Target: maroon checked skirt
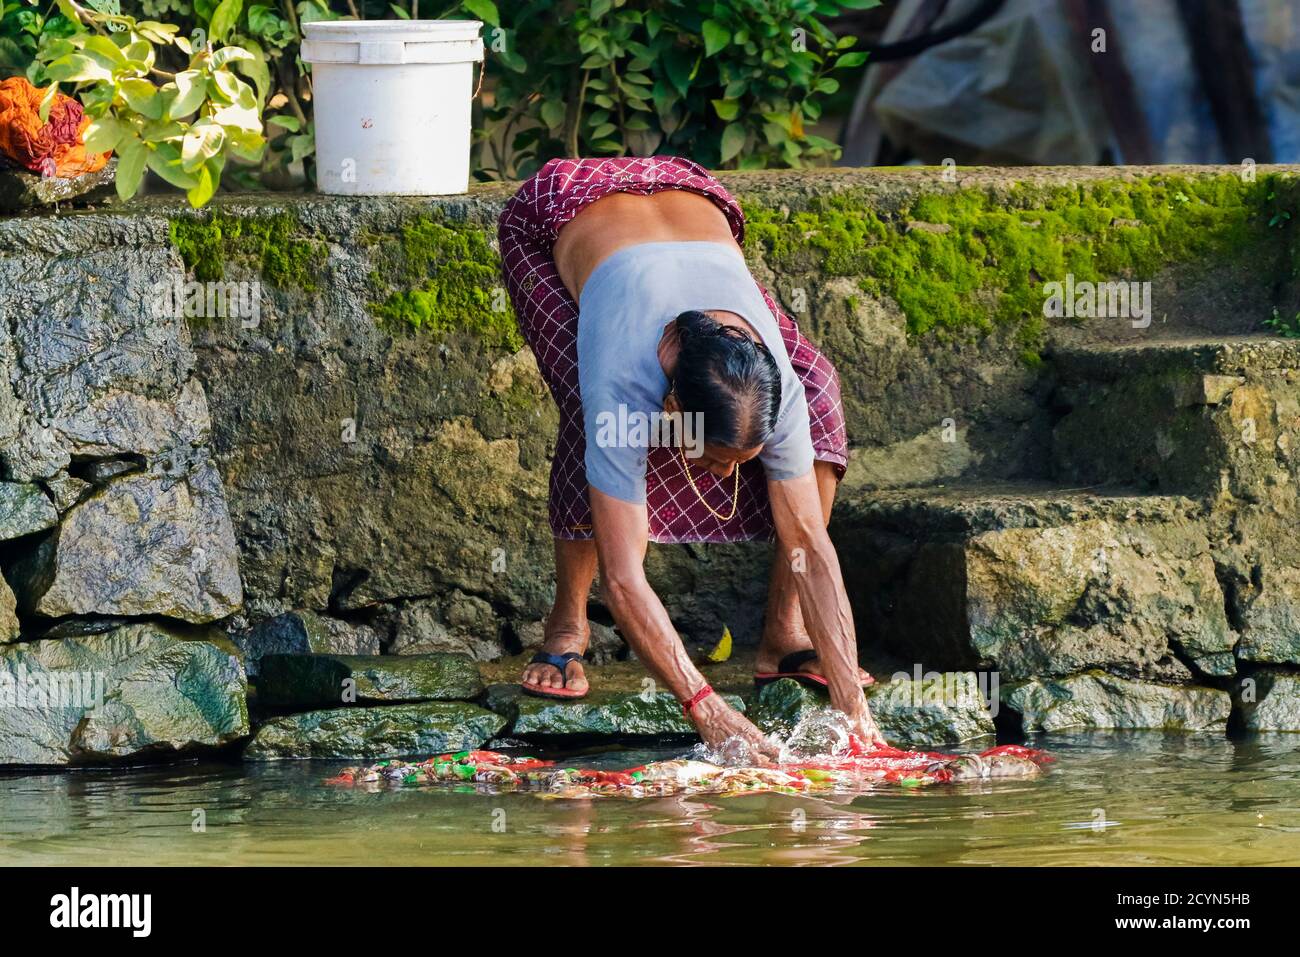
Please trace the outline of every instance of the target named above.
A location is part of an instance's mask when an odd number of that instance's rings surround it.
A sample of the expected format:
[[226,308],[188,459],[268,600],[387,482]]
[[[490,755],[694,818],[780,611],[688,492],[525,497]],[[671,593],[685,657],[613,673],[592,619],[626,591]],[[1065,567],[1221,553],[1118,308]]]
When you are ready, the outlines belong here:
[[[552,160],[524,184],[506,205],[499,220],[499,242],[504,274],[522,335],[532,349],[561,415],[550,478],[549,517],[554,536],[564,539],[592,538],[588,485],[584,464],[585,438],[577,362],[578,306],[560,281],[551,253],[560,228],[589,204],[615,191],[650,194],[667,189],[686,189],[708,197],[726,214],[737,243],[743,242],[744,220],[740,207],[721,184],[696,163],[681,157]],[[647,460],[647,508],[650,540],[662,543],[739,541],[771,538],[773,527],[763,468],[757,458],[740,466],[739,501],[730,521],[716,517],[731,513],[733,479],[718,480],[703,468],[691,467],[692,486],[677,450],[653,446]],[[792,365],[804,385],[810,416],[812,442],[816,459],[833,463],[841,476],[847,461],[847,442],[839,382],[834,366],[805,338],[762,286],[758,286],[778,322]]]

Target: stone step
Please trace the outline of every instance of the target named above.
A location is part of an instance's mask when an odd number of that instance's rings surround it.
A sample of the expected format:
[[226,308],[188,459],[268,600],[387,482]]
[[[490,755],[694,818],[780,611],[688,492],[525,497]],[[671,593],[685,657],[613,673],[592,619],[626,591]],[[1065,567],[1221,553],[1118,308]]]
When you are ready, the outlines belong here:
[[1227,495],[1249,501],[1267,501],[1281,494],[1293,499],[1295,483],[1300,479],[1300,340],[1255,335],[1212,339],[1164,339],[1119,345],[1064,348],[1051,353],[1059,381],[1054,400],[1062,414],[1052,436],[1052,475],[1066,483],[1121,482],[1152,491],[1209,496]]
[[1117,489],[1064,489],[1041,484],[971,485],[844,494],[837,504],[831,526],[852,601],[860,640],[869,647],[875,642],[920,671],[994,670],[1003,685],[1040,678],[1066,677],[1096,669],[1136,680],[1178,685],[1235,674],[1237,634],[1229,624],[1207,533],[1205,507],[1185,497],[1141,495]]

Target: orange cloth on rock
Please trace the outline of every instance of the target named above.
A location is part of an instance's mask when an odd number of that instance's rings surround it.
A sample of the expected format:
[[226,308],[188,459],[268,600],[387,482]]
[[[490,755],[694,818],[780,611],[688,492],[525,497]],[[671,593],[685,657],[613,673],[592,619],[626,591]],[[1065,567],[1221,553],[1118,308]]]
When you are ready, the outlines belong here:
[[36,88],[23,77],[16,76],[0,81],[0,155],[13,164],[42,175],[68,178],[99,170],[108,162],[109,154],[87,154],[83,144],[84,132],[91,122],[76,99],[60,93],[55,95],[47,121],[42,123],[38,112],[46,90]]

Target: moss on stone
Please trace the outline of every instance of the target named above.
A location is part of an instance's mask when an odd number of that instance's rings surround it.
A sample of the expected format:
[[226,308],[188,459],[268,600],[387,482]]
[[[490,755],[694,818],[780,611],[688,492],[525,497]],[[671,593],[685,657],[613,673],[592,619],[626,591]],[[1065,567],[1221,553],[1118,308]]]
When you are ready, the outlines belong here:
[[257,272],[263,280],[278,288],[311,291],[317,289],[320,267],[327,253],[322,242],[301,234],[298,221],[291,213],[283,212],[268,216],[237,216],[215,211],[205,216],[189,216],[172,220],[169,228],[170,240],[198,281],[217,281],[225,278],[228,264],[241,264]]
[[1055,185],[1020,184],[1008,190],[964,189],[916,196],[894,211],[883,210],[878,197],[863,189],[810,198],[806,208],[793,212],[760,204],[744,203],[750,241],[756,243],[776,270],[856,277],[867,294],[892,297],[904,311],[910,333],[968,334],[984,332],[1001,323],[1013,323],[1026,360],[1032,362],[1045,328],[1043,284],[1074,275],[1075,281],[1148,280],[1169,266],[1218,259],[1261,264],[1289,261],[1289,207],[1296,202],[1296,181],[1274,173],[1252,182],[1227,174],[1213,177],[1157,176]]
[[374,244],[377,261],[372,280],[385,297],[371,306],[374,315],[392,329],[416,329],[442,333],[465,331],[479,335],[489,346],[515,351],[523,346],[511,304],[500,279],[500,260],[481,227],[448,221],[438,215],[418,215],[404,223],[396,235],[379,237]]

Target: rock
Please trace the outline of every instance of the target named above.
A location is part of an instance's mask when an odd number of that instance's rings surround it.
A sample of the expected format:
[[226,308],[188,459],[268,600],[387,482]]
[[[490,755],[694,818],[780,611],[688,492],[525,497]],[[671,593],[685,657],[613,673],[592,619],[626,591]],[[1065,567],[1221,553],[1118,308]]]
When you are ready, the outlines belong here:
[[998,669],[1003,681],[1069,675],[1094,668],[1163,681],[1188,681],[1194,668],[1211,675],[1232,675],[1237,635],[1229,624],[1208,531],[1195,502],[1178,497],[1063,491],[1028,484],[869,492],[844,496],[830,525],[862,633],[864,624],[894,652],[933,670]]
[[0,540],[14,539],[53,527],[58,521],[58,515],[49,498],[36,485],[7,482],[0,482]]
[[54,477],[44,480],[43,484],[53,498],[56,509],[60,515],[66,512],[81,501],[93,488],[90,483],[82,479],[61,472]]
[[249,731],[245,675],[236,653],[216,632],[197,632],[195,637],[154,624],[131,624],[105,634],[18,644],[0,648],[0,764],[35,765],[97,764],[127,758],[167,756],[227,745],[246,737]]
[[[950,673],[926,677],[921,681],[899,678],[873,685],[867,692],[872,713],[886,738],[892,745],[908,748],[927,748],[994,734],[993,711],[989,703],[988,690],[980,688],[980,679],[974,673]],[[783,679],[763,687],[754,710],[755,720],[764,731],[786,738],[805,714],[830,708],[828,695],[822,691],[807,688],[790,679]]]
[[507,724],[503,717],[465,702],[427,702],[412,704],[332,709],[275,718],[263,724],[246,750],[245,759],[260,761],[293,758],[349,759],[379,759],[426,756],[481,747]]
[[17,615],[17,601],[12,591],[4,579],[0,577],[0,643],[15,641],[20,636],[21,625]]
[[1003,705],[1021,715],[1024,733],[1078,729],[1143,729],[1173,731],[1224,731],[1232,708],[1228,693],[1204,687],[1168,685],[1136,681],[1100,673],[1090,673],[1057,680],[1032,681],[1003,689]]
[[0,169],[0,213],[14,213],[60,203],[79,205],[116,200],[116,194],[113,186],[117,165],[117,159],[112,157],[105,166],[97,171],[70,178],[46,177],[25,170],[8,168]]
[[491,606],[482,599],[454,590],[447,598],[413,601],[402,605],[387,618],[393,639],[389,651],[394,654],[410,655],[436,653],[462,654],[478,661],[490,661],[503,656],[504,650],[500,636],[501,624]]
[[1271,669],[1264,669],[1235,683],[1233,687],[1233,698],[1244,729],[1257,732],[1300,732],[1300,673]]
[[475,664],[463,655],[435,654],[412,656],[367,656],[270,654],[262,657],[257,685],[259,703],[272,708],[305,709],[338,706],[342,704],[384,702],[389,703],[473,699],[483,691],[483,683]]
[[[590,622],[591,635],[585,658],[595,665],[604,665],[624,657],[627,651],[626,643],[614,628],[599,622]],[[515,633],[523,650],[540,650],[544,640],[544,621],[529,621],[515,624]]]
[[307,610],[299,610],[261,621],[233,635],[234,642],[241,649],[250,678],[259,675],[261,658],[270,654],[289,655],[379,655],[381,633],[371,626],[349,622]]
[[159,616],[200,623],[217,620],[238,611],[242,598],[236,548],[219,478],[210,461],[203,461],[176,477],[157,471],[118,478],[66,514],[59,530],[16,567],[14,581],[31,610],[44,616],[87,615]]
[[[513,737],[550,743],[566,738],[570,743],[593,739],[639,739],[696,737],[695,727],[683,715],[681,705],[672,695],[665,692],[647,695],[637,693],[592,691],[586,698],[575,702],[561,702],[524,695],[517,685],[497,684],[488,687],[485,706],[510,720],[509,734]],[[736,695],[723,695],[729,704],[743,712],[745,703]]]
[[114,217],[105,233],[86,231],[89,220],[64,216],[65,227],[40,217],[27,220],[21,243],[10,244],[0,237],[0,287],[12,293],[0,299],[0,372],[11,387],[0,399],[0,457],[8,478],[21,481],[53,477],[76,460],[137,456],[149,459],[207,445],[210,422],[202,384],[192,375],[194,360],[184,316],[160,310],[157,286],[176,276],[180,260],[167,244],[167,221]]

